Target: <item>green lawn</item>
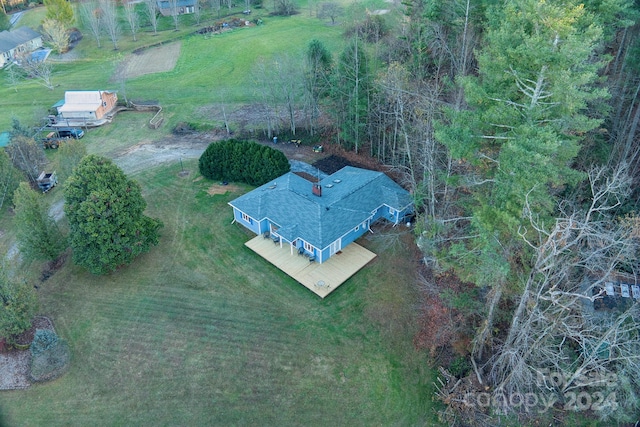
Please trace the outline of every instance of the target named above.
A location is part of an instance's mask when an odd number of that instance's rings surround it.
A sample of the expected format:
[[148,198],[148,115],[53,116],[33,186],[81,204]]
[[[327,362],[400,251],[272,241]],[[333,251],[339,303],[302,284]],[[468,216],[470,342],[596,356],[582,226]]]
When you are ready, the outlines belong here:
[[[183,162],[192,174],[186,178],[177,177],[180,165],[164,166],[138,174],[150,215],[161,218],[165,224],[160,245],[125,268],[105,277],[94,277],[69,262],[38,289],[42,313],[53,318],[59,334],[69,342],[73,354],[70,370],[62,378],[21,391],[0,391],[0,425],[50,426],[141,425],[436,425],[432,404],[432,375],[426,355],[414,349],[415,268],[406,249],[413,237],[400,227],[390,234],[379,232],[359,242],[378,254],[378,258],[323,301],[242,245],[251,237],[235,223],[227,202],[239,194],[210,196],[205,191],[211,183],[197,178],[196,161]],[[247,28],[212,37],[189,35],[196,28],[185,25],[190,17],[182,17],[180,32],[170,31],[166,19],[158,36],[143,31],[136,43],[123,34],[120,51],[113,51],[105,39],[100,50],[88,33],[77,48],[81,60],[55,64],[53,92],[27,81],[14,88],[5,84],[0,70],[0,130],[9,127],[13,115],[26,124],[36,120],[69,89],[124,89],[111,79],[117,64],[134,48],[179,38],[184,44],[175,70],[128,80],[124,88],[130,99],[158,99],[164,107],[167,124],[151,132],[137,113],[121,113],[112,124],[92,131],[83,139],[91,153],[114,157],[138,142],[164,138],[177,120],[209,122],[199,109],[223,101],[233,106],[252,101],[256,85],[253,76],[254,65],[259,59],[272,60],[283,53],[300,61],[310,39],[319,38],[337,55],[340,49],[343,28],[309,17],[308,6],[302,4],[301,14],[288,18],[265,18],[265,26]],[[11,216],[5,206],[0,216],[0,248],[6,252],[12,245]],[[378,0],[349,7],[344,18],[361,14],[364,7],[384,8],[385,3]],[[23,23],[37,24],[43,9],[30,11]],[[38,264],[23,271],[35,283],[40,273]],[[61,187],[43,197],[60,201]]]
[[238,194],[210,196],[206,192],[210,182],[196,179],[196,162],[190,162],[191,177],[178,178],[179,165],[151,170],[136,177],[143,185],[150,215],[162,218],[165,224],[160,245],[128,266],[106,277],[94,277],[69,263],[39,288],[43,313],[53,317],[60,335],[69,341],[73,354],[71,370],[60,379],[22,391],[0,392],[0,404],[7,425],[416,425],[433,425],[431,378],[426,357],[412,348],[412,306],[415,288],[406,250],[399,239],[392,245],[378,233],[361,243],[378,253],[378,258],[323,301],[242,245],[250,237],[239,225],[231,224],[232,212],[226,203]]
[[[65,90],[117,90],[130,99],[161,101],[170,124],[180,121],[208,120],[195,112],[202,106],[222,102],[232,105],[250,102],[255,98],[256,86],[261,86],[254,77],[257,61],[272,61],[277,57],[288,55],[294,64],[301,63],[310,40],[318,38],[337,56],[342,45],[341,34],[345,27],[329,25],[324,21],[309,16],[308,11],[289,17],[268,17],[268,10],[255,10],[253,16],[264,16],[264,25],[240,28],[217,36],[194,35],[195,30],[215,21],[206,13],[200,26],[193,26],[192,16],[183,16],[180,31],[176,32],[167,23],[170,18],[162,18],[161,30],[156,36],[147,28],[143,28],[135,43],[123,22],[118,51],[114,50],[110,41],[103,36],[101,49],[87,30],[74,52],[79,59],[69,62],[60,62],[53,56],[53,90],[48,90],[34,81],[23,81],[14,86],[9,83],[6,70],[0,70],[0,130],[10,128],[12,118],[16,117],[23,123],[30,124],[38,122],[52,105],[64,97]],[[182,41],[181,55],[175,69],[169,72],[149,75],[128,80],[124,86],[114,76],[115,67],[135,49],[159,43],[159,42]],[[38,8],[27,13],[19,25],[28,25],[36,29],[44,15],[44,8]]]

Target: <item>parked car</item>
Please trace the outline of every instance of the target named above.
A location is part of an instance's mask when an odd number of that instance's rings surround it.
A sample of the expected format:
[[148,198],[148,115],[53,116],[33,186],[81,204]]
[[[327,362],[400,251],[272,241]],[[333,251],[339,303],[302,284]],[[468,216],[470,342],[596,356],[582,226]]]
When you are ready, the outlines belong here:
[[83,137],[85,132],[81,129],[77,128],[61,128],[57,130],[58,136],[62,138],[72,138],[79,139]]

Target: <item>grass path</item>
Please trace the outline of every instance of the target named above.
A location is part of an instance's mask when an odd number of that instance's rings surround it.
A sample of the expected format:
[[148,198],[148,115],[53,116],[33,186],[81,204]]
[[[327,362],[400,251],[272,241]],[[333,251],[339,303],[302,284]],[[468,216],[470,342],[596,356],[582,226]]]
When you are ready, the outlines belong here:
[[424,425],[432,425],[430,379],[424,355],[413,350],[410,306],[413,296],[410,259],[404,247],[412,236],[397,234],[395,246],[373,234],[361,243],[378,253],[379,258],[323,301],[242,245],[250,237],[239,227],[231,223],[232,215],[226,203],[239,194],[209,195],[207,180],[195,180],[197,165],[192,161],[184,165],[192,171],[188,178],[178,178],[179,166],[157,168],[136,176],[143,184],[150,214],[164,220],[161,244],[129,266],[99,279],[69,264],[39,287],[43,310],[55,320],[59,334],[69,341],[74,355],[71,370],[60,379],[25,390],[0,393],[0,405],[7,425]]

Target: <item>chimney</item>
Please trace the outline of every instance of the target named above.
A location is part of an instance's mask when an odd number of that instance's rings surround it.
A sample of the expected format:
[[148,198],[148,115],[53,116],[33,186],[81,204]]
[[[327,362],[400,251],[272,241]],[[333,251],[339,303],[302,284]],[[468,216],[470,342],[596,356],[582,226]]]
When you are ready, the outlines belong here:
[[320,184],[315,184],[314,182],[312,189],[312,193],[317,196],[320,197],[322,196],[322,188]]

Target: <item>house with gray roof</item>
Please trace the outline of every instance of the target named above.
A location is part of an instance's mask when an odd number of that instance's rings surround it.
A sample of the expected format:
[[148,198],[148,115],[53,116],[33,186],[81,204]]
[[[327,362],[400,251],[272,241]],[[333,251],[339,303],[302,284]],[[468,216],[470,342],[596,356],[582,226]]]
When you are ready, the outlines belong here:
[[174,2],[167,0],[157,0],[158,9],[163,16],[174,16],[174,9],[176,15],[191,14],[195,12],[197,0],[177,0]]
[[21,54],[26,54],[34,51],[42,46],[42,35],[28,27],[21,27],[15,30],[0,32],[0,68],[13,61]]
[[230,202],[234,215],[234,220],[257,234],[262,234],[281,244],[288,244],[315,262],[323,263],[368,231],[374,222],[384,219],[394,224],[403,223],[407,216],[414,211],[411,195],[386,175],[379,172],[348,166],[314,184],[295,173],[290,172]]

